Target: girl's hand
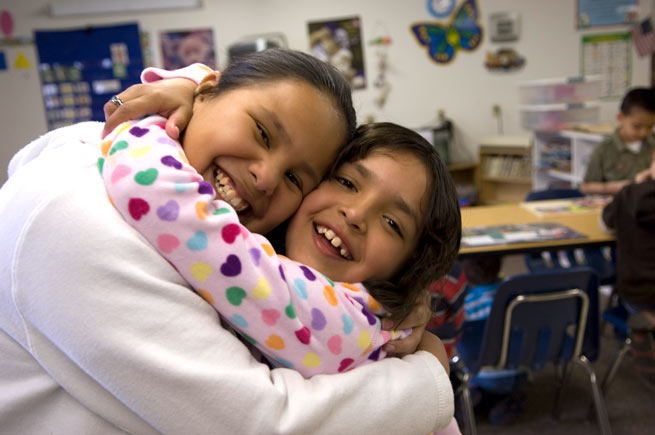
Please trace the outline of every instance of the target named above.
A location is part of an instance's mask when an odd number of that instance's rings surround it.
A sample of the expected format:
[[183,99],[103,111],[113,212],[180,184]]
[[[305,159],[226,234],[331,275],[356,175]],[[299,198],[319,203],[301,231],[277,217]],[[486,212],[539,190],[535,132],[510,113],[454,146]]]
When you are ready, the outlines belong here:
[[192,114],[194,95],[197,85],[191,80],[184,78],[172,78],[151,83],[133,85],[117,95],[124,102],[120,107],[109,100],[103,107],[106,121],[102,133],[102,139],[121,123],[133,119],[138,119],[146,115],[157,114],[168,118],[166,125],[166,134],[174,139],[179,139],[179,133],[187,126]]
[[433,334],[429,332],[424,332],[424,333],[418,347],[418,350],[423,350],[432,353],[439,361],[445,369],[447,374],[451,373],[450,372],[449,360],[445,348],[443,344],[439,338]]
[[390,355],[401,357],[415,352],[419,346],[427,324],[432,314],[429,305],[430,294],[426,292],[425,299],[418,303],[408,317],[397,326],[391,317],[382,319],[382,329],[386,330],[411,328],[412,332],[409,336],[403,339],[390,341],[384,345],[382,349]]

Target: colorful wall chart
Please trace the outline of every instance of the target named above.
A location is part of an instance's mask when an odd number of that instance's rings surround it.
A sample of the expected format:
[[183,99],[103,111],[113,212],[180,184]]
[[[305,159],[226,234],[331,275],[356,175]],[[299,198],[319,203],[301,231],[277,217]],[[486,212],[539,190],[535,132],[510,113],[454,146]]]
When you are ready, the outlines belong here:
[[621,98],[627,91],[631,83],[631,61],[632,45],[631,36],[629,32],[587,35],[582,36],[581,65],[581,75],[601,75],[601,98]]
[[139,31],[137,23],[103,27],[97,26],[80,29],[61,31],[35,31],[35,42],[39,57],[39,69],[48,127],[52,129],[82,121],[93,120],[104,121],[103,106],[112,96],[131,85],[139,82],[143,64]]

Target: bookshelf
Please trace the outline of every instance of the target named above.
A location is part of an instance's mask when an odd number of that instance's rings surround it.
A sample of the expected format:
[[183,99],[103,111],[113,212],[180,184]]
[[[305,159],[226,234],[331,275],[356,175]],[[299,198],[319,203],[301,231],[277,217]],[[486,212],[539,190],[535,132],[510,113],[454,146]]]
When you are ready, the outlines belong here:
[[534,163],[533,184],[536,191],[550,188],[576,188],[582,182],[590,156],[595,146],[603,140],[604,134],[582,132],[567,130],[560,131],[536,131],[534,137]]
[[498,204],[522,201],[532,189],[532,169],[531,140],[530,136],[491,136],[483,139],[479,148],[479,173],[478,177],[479,203],[484,204]]

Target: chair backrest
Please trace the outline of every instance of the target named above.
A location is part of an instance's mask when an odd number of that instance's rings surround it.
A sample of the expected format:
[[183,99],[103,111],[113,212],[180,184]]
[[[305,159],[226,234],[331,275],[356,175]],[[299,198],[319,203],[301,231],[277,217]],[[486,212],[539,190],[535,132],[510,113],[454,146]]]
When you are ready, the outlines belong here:
[[580,198],[584,196],[579,189],[547,189],[545,190],[531,191],[526,195],[525,201],[537,201],[555,199]]
[[598,356],[599,342],[598,278],[594,270],[586,266],[512,276],[499,285],[483,336],[477,367],[473,367],[474,371],[484,367],[515,369],[521,367],[539,371],[547,362],[564,363],[581,354],[594,361]]

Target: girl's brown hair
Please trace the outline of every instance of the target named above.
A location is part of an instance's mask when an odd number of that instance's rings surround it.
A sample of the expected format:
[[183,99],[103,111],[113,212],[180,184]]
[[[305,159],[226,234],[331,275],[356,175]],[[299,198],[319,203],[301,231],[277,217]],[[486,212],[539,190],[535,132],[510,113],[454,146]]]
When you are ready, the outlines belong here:
[[454,184],[446,166],[434,147],[420,135],[412,130],[392,123],[369,123],[358,127],[353,138],[347,147],[343,149],[334,165],[332,172],[341,164],[361,160],[375,151],[402,152],[416,156],[418,160],[424,164],[428,174],[428,184],[425,191],[427,198],[418,245],[411,256],[397,274],[391,280],[369,280],[364,283],[371,294],[377,300],[399,321],[405,318],[421,300],[430,283],[441,278],[450,270],[459,250],[461,235],[461,219],[458,199]]

